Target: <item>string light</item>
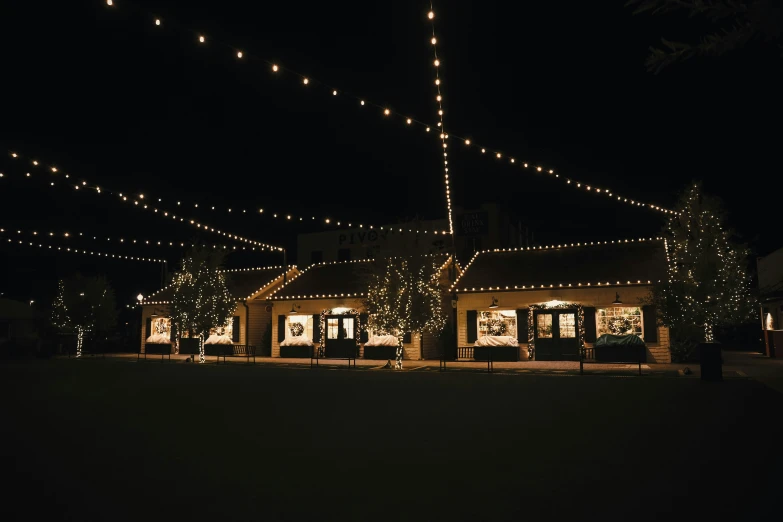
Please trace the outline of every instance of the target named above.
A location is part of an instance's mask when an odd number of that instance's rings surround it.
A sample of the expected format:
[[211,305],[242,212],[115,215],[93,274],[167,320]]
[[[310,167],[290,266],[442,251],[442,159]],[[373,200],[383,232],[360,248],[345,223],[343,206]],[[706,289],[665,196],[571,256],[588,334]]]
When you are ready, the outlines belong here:
[[431,1],[430,4],[431,9],[428,14],[428,18],[431,22],[432,37],[430,41],[431,42],[434,56],[435,76],[435,82],[437,94],[436,98],[438,110],[438,119],[437,126],[444,130],[440,136],[443,148],[444,168],[444,185],[448,220],[449,224],[449,234],[453,236],[454,234],[453,218],[450,191],[450,184],[448,172],[448,158],[446,138],[444,134],[445,132],[443,114],[443,98],[440,85],[441,83],[439,72],[440,61],[438,57],[437,44],[434,21],[434,9]]
[[237,52],[237,56],[239,59],[243,58],[243,53],[240,51]]
[[16,241],[12,239],[8,238],[6,243],[16,244],[33,247],[37,247],[54,251],[81,254],[115,259],[148,262],[162,263],[166,261],[162,259],[149,258],[116,254],[85,250],[76,248],[56,246],[43,244],[38,244],[21,240]]
[[155,21],[155,25],[160,27],[161,23],[160,19],[156,19]]
[[[437,53],[437,49],[436,45],[438,41],[435,34],[434,17],[434,10],[431,3],[431,9],[427,15],[432,24],[432,36],[430,40],[436,60],[440,63]],[[636,201],[630,205],[668,214],[674,213],[674,211],[651,203],[644,203]],[[611,197],[612,201],[619,203],[624,203],[629,204],[628,198],[618,197],[610,191],[595,192],[601,196]],[[450,191],[447,186],[447,204],[450,227],[450,233],[453,233],[453,222],[450,201]],[[568,180],[552,169],[547,169],[549,174],[555,179],[562,181]],[[389,113],[383,112],[387,116],[393,115],[405,120],[409,117],[385,108]],[[436,74],[435,85],[438,86],[438,96],[442,96],[440,92],[441,80],[438,73],[438,67],[435,68]],[[411,118],[416,125],[428,132],[429,125],[413,118]],[[279,65],[270,61],[262,59],[260,59],[271,66],[273,72],[278,72],[280,69]],[[300,73],[290,70],[293,74],[301,78],[303,82],[306,80],[305,85],[309,82],[309,78]],[[196,33],[201,43],[205,43],[205,35]],[[437,126],[443,129],[443,119],[441,114]],[[317,82],[327,87],[331,91],[338,90],[322,82]],[[464,141],[468,139],[455,134],[453,138]],[[355,96],[352,97],[360,101],[361,105],[365,105],[365,100]],[[482,147],[480,152],[485,153],[487,147]],[[382,108],[379,104],[370,103],[377,107]],[[527,169],[529,164],[525,163],[523,168]],[[574,183],[565,183],[573,187]],[[346,95],[353,96],[346,93],[343,91]],[[442,105],[439,110],[443,110]],[[509,160],[509,164],[514,163]],[[540,166],[538,171],[541,172]]]

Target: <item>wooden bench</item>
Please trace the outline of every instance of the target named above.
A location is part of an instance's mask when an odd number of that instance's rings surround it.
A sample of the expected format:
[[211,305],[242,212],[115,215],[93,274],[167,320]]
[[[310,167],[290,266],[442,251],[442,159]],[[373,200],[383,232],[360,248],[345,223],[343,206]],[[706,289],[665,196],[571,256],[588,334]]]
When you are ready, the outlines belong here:
[[646,361],[646,346],[642,344],[637,346],[621,347],[605,346],[589,348],[582,348],[580,351],[580,375],[583,374],[584,364],[588,363],[599,364],[638,364],[638,374],[642,376],[642,363]]
[[[144,354],[146,359],[147,354],[156,355],[161,355],[161,363],[164,359],[164,356],[168,356],[169,361],[172,349],[171,344],[145,343],[143,354]],[[137,359],[138,361],[142,352],[140,351],[137,355]]]
[[252,356],[252,363],[255,364],[255,357],[256,347],[253,345],[243,345],[237,344],[229,345],[211,344],[209,345],[205,345],[205,356],[216,356],[216,362],[218,365],[221,357],[223,357],[224,364],[226,361],[226,357],[245,357],[247,364],[250,364],[250,359]]
[[313,367],[313,361],[315,361],[315,367],[319,367],[319,360],[323,359],[328,360],[348,360],[348,367],[351,368],[351,361],[353,361],[353,367],[356,368],[356,352],[359,349],[350,349],[343,352],[339,352],[335,355],[331,356],[326,356],[322,347],[318,347],[318,349],[314,349],[311,356],[311,370]]

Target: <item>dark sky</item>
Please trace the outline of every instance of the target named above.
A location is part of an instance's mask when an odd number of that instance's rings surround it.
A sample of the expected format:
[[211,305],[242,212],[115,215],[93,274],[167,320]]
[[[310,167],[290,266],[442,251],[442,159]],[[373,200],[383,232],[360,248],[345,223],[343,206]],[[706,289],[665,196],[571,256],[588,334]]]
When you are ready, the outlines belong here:
[[[176,201],[200,205],[182,214],[260,241],[293,246],[297,232],[325,229],[321,225],[304,227],[265,217],[272,212],[383,224],[410,217],[445,218],[440,145],[436,137],[368,105],[362,108],[346,91],[433,125],[437,121],[427,1],[255,2],[222,1],[116,0],[110,9],[103,0],[76,2],[12,2],[4,6],[0,24],[2,57],[0,139],[4,153],[0,163],[0,227],[89,233],[140,239],[190,241],[197,230],[122,206],[115,197],[48,185],[66,180],[11,160],[6,151],[18,152],[105,187],[162,198],[165,208],[175,208]],[[435,3],[447,130],[514,156],[520,162],[540,163],[568,176],[641,200],[672,207],[678,191],[694,178],[703,180],[707,191],[723,198],[732,225],[760,255],[783,245],[775,183],[780,177],[781,110],[778,54],[755,45],[719,60],[692,61],[654,76],[643,67],[648,48],[662,36],[688,35],[680,17],[654,18],[635,16],[621,4],[575,6],[570,2],[519,2],[488,0]],[[532,227],[538,244],[656,235],[664,221],[661,214],[621,205],[488,158],[452,142],[450,162],[454,204],[469,207],[489,200],[508,204]],[[0,246],[0,292],[22,299],[49,299],[56,278],[76,270],[107,273],[122,304],[159,286],[159,266],[68,255],[41,255],[40,250]],[[83,242],[82,247],[178,261],[180,250]],[[280,255],[230,255],[228,266],[281,264]],[[293,73],[273,74],[262,60],[271,60],[314,79],[306,88]],[[208,43],[199,45],[192,30],[204,32]],[[335,97],[320,82],[337,87],[342,95]],[[205,242],[226,242],[217,236],[203,235]],[[264,207],[265,215],[239,213]],[[245,51],[240,61],[231,46]]]

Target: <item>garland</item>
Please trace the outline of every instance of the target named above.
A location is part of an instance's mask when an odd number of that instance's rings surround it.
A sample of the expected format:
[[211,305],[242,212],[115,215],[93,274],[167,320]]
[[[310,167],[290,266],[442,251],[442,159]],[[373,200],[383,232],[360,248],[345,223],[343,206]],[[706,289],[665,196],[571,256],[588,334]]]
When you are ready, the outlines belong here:
[[561,303],[556,305],[551,306],[544,304],[534,304],[529,306],[528,323],[528,342],[529,346],[528,351],[529,359],[533,358],[535,348],[534,311],[538,310],[555,309],[561,309],[576,308],[578,317],[578,334],[581,351],[585,350],[585,336],[584,309],[582,305],[578,303]]
[[319,356],[325,356],[325,347],[327,336],[327,332],[325,327],[327,315],[352,315],[356,316],[357,325],[354,336],[357,347],[360,345],[359,338],[360,338],[360,334],[363,330],[360,317],[360,313],[355,309],[350,309],[340,313],[335,314],[332,309],[323,309],[320,315],[320,321],[321,339],[319,349]]

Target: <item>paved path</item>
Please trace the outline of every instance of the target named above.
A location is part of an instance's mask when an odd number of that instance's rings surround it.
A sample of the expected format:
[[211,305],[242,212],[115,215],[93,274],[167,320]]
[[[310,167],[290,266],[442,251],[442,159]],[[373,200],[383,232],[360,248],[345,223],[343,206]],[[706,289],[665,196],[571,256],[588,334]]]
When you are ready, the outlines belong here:
[[[769,358],[759,352],[741,352],[723,351],[724,361],[723,374],[726,379],[751,378],[763,383],[771,388],[783,393],[783,360]],[[518,374],[579,375],[579,363],[567,361],[522,361],[518,362],[494,362],[494,373],[505,374]],[[696,379],[700,378],[699,363],[677,364],[662,364],[648,363],[642,365],[642,374],[647,376]],[[585,375],[601,374],[633,376],[638,374],[638,366],[633,364],[585,364]],[[310,359],[257,357],[255,365],[291,369],[310,369]],[[457,372],[487,372],[487,362],[463,361],[448,361],[446,370]],[[434,372],[439,371],[439,360],[405,360],[403,371]],[[388,372],[396,370],[384,368],[387,361],[356,359],[356,370],[374,370]],[[319,366],[329,369],[347,368],[347,361],[339,360],[321,360]],[[113,354],[109,358],[137,360],[136,354]],[[245,364],[245,358],[227,358],[226,364]],[[176,355],[171,357],[171,362],[186,363],[187,356]],[[161,360],[159,356],[148,356],[147,363]],[[215,364],[215,357],[208,357],[208,364]]]

